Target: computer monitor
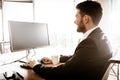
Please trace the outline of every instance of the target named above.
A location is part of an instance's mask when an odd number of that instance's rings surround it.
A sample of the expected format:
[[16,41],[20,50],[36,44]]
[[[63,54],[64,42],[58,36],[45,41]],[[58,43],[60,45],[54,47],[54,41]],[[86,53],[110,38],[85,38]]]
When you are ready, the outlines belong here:
[[46,23],[28,22],[14,21],[8,21],[9,26],[10,44],[11,52],[19,51],[24,50],[28,50],[41,47],[46,46],[50,45],[49,44],[49,40],[48,29],[48,24]]

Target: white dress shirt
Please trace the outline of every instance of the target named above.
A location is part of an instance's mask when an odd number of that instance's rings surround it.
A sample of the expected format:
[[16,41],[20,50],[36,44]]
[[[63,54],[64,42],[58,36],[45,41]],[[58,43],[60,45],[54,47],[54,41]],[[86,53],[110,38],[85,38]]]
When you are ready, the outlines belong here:
[[84,33],[82,38],[80,39],[79,43],[88,37],[89,34],[93,31],[99,27],[95,27],[93,28],[92,28]]

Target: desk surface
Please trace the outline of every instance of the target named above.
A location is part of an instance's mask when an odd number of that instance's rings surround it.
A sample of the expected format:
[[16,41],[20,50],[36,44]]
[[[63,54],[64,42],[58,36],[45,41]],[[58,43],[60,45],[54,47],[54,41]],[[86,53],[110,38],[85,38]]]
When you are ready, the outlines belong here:
[[[21,58],[26,56],[26,51],[21,51],[19,52],[10,53],[0,54],[0,74],[4,73],[5,72],[11,71],[15,72],[19,72],[25,79],[26,80],[44,80],[44,79],[37,75],[31,70],[24,69],[19,66],[24,63],[16,62],[10,64],[4,65],[2,64],[4,64],[12,62],[17,60]],[[33,57],[32,58],[32,59],[36,59],[37,60],[41,58],[47,56],[45,57],[50,57],[52,55],[53,51],[51,49],[47,49],[47,50],[43,48],[44,49],[40,49],[40,51],[38,51],[36,55]],[[50,64],[52,65],[47,65],[48,67],[51,66],[55,67],[59,65],[60,64],[56,65],[54,65]],[[50,52],[49,53],[49,54],[46,53]]]
[[[0,74],[4,73],[5,72],[17,72],[21,74],[24,78],[24,80],[45,80],[33,72],[33,70],[29,70],[21,68],[20,65],[24,63],[16,62],[10,64],[4,65],[2,65],[13,61],[14,61],[18,59],[23,56],[25,56],[21,54],[20,56],[17,55],[21,53],[14,54],[8,53],[6,54],[1,55],[0,53]],[[51,66],[53,65],[48,65]]]
[[22,63],[16,62],[11,64],[0,66],[0,68],[1,72],[0,70],[1,74],[5,72],[17,72],[21,74],[24,78],[24,80],[45,80],[43,79],[39,76],[37,75],[31,70],[24,69],[20,67],[20,64]]

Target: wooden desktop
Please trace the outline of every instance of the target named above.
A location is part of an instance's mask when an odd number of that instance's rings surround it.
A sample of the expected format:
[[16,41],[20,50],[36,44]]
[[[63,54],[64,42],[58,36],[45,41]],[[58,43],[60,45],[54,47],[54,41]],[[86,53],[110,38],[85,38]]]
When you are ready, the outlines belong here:
[[[21,68],[20,65],[24,63],[18,62],[13,62],[12,64],[12,61],[14,61],[18,59],[18,58],[22,56],[18,56],[18,54],[22,55],[24,54],[18,53],[6,53],[4,54],[0,54],[0,74],[7,72],[17,72],[23,76],[24,78],[24,80],[46,80],[44,79],[43,78],[39,76],[35,73],[34,72],[33,70]],[[46,66],[49,66],[47,67],[51,66],[55,67],[58,65],[53,65],[51,64]]]

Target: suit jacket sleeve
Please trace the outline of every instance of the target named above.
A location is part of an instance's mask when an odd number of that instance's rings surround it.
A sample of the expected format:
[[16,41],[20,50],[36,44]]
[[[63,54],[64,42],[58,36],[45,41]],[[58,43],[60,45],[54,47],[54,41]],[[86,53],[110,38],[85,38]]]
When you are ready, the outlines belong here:
[[60,62],[65,62],[71,58],[73,56],[71,55],[61,55],[60,58]]
[[102,65],[98,63],[103,63],[100,61],[100,57],[102,57],[97,55],[100,55],[95,53],[98,53],[96,44],[94,42],[92,39],[86,39],[82,41],[77,47],[75,51],[73,56],[64,64],[56,67],[47,67],[39,65],[34,66],[33,68],[34,72],[35,72],[44,78],[48,79],[50,78],[70,76],[69,77],[72,75],[72,76],[76,75],[74,76],[79,75],[84,75],[84,72],[88,71],[87,72],[91,71],[90,72],[92,71],[90,70],[94,71],[96,70],[96,66],[98,66],[98,64],[102,66]]

